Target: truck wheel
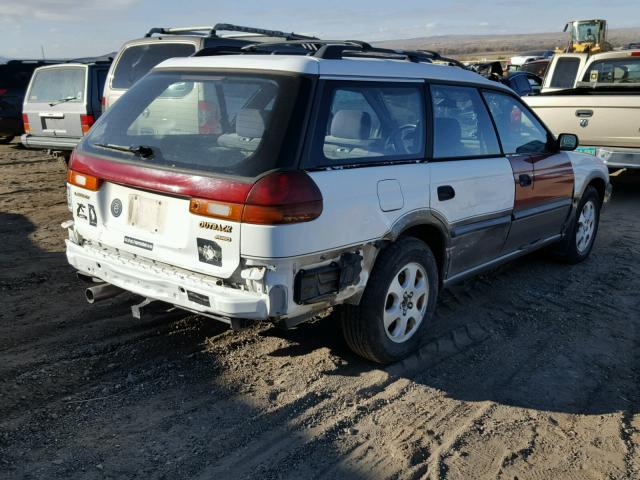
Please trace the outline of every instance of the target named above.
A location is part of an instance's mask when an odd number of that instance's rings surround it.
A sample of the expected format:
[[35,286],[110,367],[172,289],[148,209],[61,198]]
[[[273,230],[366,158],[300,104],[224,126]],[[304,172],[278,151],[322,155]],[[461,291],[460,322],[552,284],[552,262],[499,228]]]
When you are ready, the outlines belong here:
[[556,252],[557,256],[562,260],[571,264],[576,264],[586,259],[589,255],[592,249],[597,234],[599,222],[601,203],[599,195],[594,187],[589,186],[585,191],[577,209],[576,215],[566,237],[562,242]]
[[0,144],[7,144],[11,143],[14,138],[14,136],[0,136]]
[[424,242],[412,237],[403,237],[380,253],[369,279],[359,306],[344,305],[341,310],[342,316],[341,322],[344,338],[351,349],[359,355],[373,361],[384,364],[398,361],[411,353],[418,347],[421,337],[434,313],[438,292],[438,271],[435,259],[430,249]]

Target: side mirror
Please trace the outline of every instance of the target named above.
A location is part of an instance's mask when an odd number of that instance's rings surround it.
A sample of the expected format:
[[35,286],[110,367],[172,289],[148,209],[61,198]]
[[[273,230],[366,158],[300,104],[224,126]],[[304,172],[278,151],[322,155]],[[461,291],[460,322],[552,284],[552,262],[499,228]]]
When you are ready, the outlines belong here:
[[577,135],[564,133],[559,135],[557,143],[558,143],[558,147],[560,151],[574,151],[578,147],[579,141]]

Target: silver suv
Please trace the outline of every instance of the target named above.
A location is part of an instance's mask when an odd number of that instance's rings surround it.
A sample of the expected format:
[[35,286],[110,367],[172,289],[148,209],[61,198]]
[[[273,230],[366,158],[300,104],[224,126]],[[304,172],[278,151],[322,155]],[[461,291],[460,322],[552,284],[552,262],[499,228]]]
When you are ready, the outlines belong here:
[[[156,65],[169,58],[190,56],[198,52],[209,54],[227,54],[238,53],[242,47],[259,42],[268,42],[277,39],[297,40],[314,39],[315,37],[258,28],[219,23],[214,26],[201,26],[170,28],[151,28],[143,38],[129,41],[124,44],[117,56],[110,69],[102,100],[103,111],[111,105],[138,80],[145,75]],[[235,32],[221,36],[220,32]]]

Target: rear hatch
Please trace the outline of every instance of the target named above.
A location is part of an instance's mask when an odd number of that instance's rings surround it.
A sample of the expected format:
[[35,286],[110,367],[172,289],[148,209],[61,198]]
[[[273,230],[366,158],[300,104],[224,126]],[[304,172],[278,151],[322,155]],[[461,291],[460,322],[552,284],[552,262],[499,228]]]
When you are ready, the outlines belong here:
[[103,105],[105,110],[121,97],[123,93],[158,64],[169,58],[190,56],[196,51],[199,41],[154,39],[126,45],[111,66],[108,85],[105,89]]
[[70,163],[70,199],[77,231],[86,239],[165,263],[223,278],[231,276],[240,263],[240,226],[245,210],[245,203],[258,178],[275,169],[290,167],[294,162],[295,143],[301,137],[296,132],[302,122],[290,120],[304,111],[308,94],[307,82],[294,75],[199,72],[164,72],[160,70],[142,79],[100,118],[89,135],[79,146]]
[[31,135],[41,137],[66,137],[79,138],[88,130],[87,123],[87,78],[88,66],[79,64],[73,65],[66,64],[59,66],[49,66],[36,69],[31,80],[23,106],[23,113],[28,121]]

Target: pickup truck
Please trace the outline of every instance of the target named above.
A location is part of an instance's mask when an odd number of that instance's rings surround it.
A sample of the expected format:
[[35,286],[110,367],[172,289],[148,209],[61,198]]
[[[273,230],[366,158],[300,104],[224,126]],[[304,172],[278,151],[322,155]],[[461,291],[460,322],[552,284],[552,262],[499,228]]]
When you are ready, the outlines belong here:
[[640,169],[640,51],[617,51],[593,55],[589,57],[585,54],[570,54],[558,55],[554,58],[547,74],[541,95],[524,97],[525,101],[554,133],[573,133],[580,138],[579,151],[595,155],[605,162],[610,169],[629,168]]

